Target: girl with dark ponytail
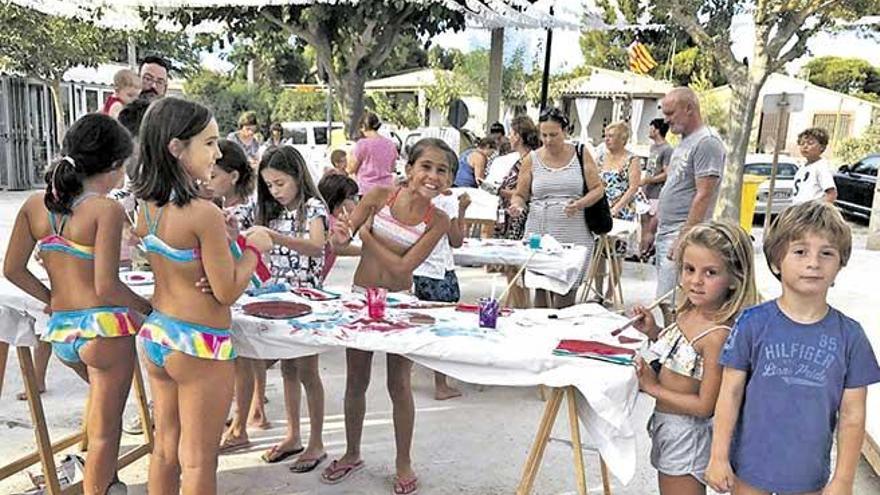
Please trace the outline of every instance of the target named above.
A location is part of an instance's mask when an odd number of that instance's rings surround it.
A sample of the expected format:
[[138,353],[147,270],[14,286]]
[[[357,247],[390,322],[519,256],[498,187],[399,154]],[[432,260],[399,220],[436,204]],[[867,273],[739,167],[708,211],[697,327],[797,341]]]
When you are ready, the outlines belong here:
[[[104,115],[90,113],[75,123],[65,135],[62,158],[53,165],[46,174],[47,189],[28,198],[19,212],[11,235],[4,265],[4,276],[24,291],[47,305],[52,314],[42,339],[51,343],[55,354],[89,384],[89,409],[86,416],[89,448],[86,461],[83,490],[87,494],[102,495],[121,484],[115,477],[123,410],[130,386],[135,362],[134,334],[138,331],[128,314],[130,310],[145,314],[151,311],[150,303],[130,290],[118,278],[121,235],[125,216],[121,205],[105,196],[122,179],[124,161],[132,152],[131,137],[116,120]],[[28,268],[29,257],[36,245],[51,284],[47,287]]]

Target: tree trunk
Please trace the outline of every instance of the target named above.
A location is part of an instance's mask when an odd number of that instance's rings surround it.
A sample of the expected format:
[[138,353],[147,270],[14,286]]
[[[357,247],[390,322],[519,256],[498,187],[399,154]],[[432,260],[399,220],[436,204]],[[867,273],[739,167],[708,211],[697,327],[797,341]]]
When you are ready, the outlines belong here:
[[49,85],[52,96],[53,106],[53,113],[56,123],[54,137],[59,153],[62,147],[63,137],[66,131],[61,95],[61,79],[60,76],[49,81]]
[[343,114],[345,117],[346,133],[349,139],[356,140],[359,136],[360,131],[359,124],[364,111],[364,88],[366,77],[356,70],[352,70],[336,89],[338,97],[342,103]]
[[768,76],[762,68],[752,66],[747,76],[733,78],[730,83],[731,95],[729,114],[730,119],[729,148],[720,192],[715,211],[715,218],[739,223],[744,164],[749,145],[756,107],[760,92]]

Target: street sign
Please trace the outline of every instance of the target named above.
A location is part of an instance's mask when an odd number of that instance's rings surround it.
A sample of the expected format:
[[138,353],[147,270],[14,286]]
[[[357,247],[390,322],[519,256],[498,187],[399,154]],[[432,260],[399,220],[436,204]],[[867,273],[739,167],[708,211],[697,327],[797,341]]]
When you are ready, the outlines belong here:
[[779,93],[777,94],[768,94],[764,95],[762,103],[762,112],[765,114],[774,114],[784,111],[788,113],[799,112],[803,110],[804,97],[804,93]]
[[778,158],[785,139],[785,131],[789,113],[802,111],[804,96],[802,93],[782,93],[778,94],[768,94],[764,96],[762,112],[765,114],[780,114],[777,120],[776,138],[773,155],[768,196],[764,221],[765,233],[769,227],[772,215],[772,208],[775,191],[776,180],[778,167]]
[[447,119],[448,123],[454,128],[460,130],[465,125],[469,118],[469,110],[466,104],[461,99],[453,99],[450,103]]

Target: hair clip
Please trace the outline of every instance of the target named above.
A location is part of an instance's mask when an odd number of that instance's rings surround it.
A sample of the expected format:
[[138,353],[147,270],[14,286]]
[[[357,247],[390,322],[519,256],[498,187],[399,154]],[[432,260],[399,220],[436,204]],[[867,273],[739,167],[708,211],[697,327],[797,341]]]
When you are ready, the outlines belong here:
[[68,155],[66,155],[61,158],[61,161],[68,162],[75,171],[77,167],[76,163],[73,158]]

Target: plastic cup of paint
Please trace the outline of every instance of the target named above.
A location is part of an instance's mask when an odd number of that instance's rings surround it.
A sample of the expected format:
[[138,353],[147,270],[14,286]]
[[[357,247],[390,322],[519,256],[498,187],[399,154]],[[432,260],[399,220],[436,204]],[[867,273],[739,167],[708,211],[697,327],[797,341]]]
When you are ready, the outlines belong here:
[[533,250],[537,250],[540,249],[541,245],[541,235],[539,234],[531,234],[529,238],[529,248]]
[[374,287],[370,287],[366,289],[366,299],[369,319],[380,320],[384,319],[387,305],[387,289]]
[[500,308],[498,300],[490,297],[479,298],[478,306],[479,310],[479,326],[483,328],[488,328],[495,329],[497,325],[497,321]]

